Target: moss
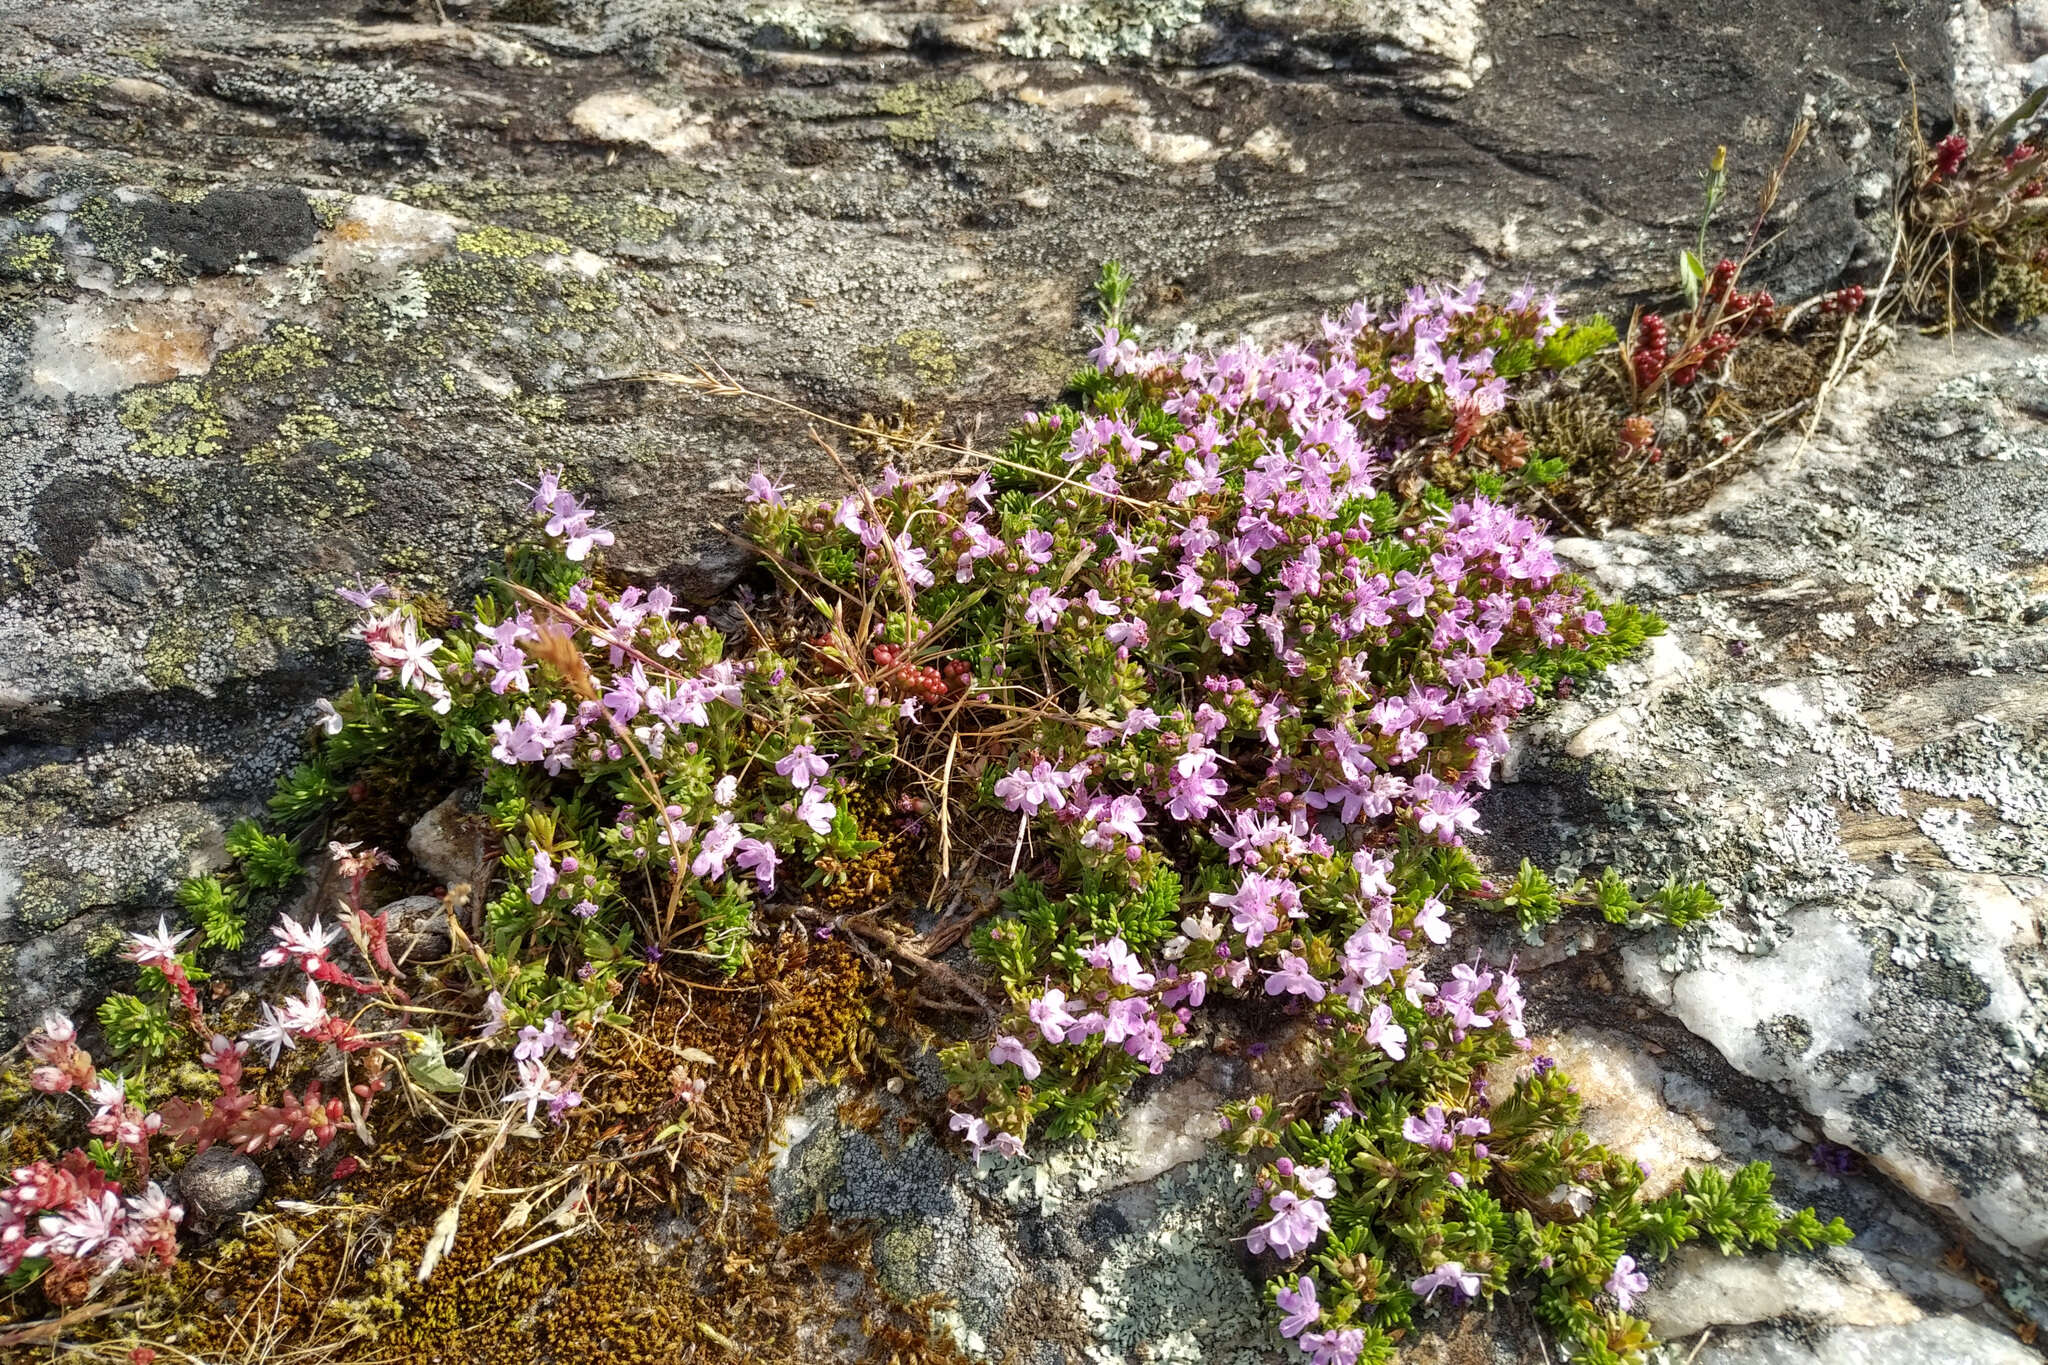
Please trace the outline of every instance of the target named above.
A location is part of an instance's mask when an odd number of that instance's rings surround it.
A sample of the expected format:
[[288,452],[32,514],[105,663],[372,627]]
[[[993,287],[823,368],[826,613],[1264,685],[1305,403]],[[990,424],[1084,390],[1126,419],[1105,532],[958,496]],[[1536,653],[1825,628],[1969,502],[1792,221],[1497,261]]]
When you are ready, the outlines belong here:
[[125,937],[117,925],[107,922],[95,926],[85,936],[82,946],[86,955],[94,961],[103,961],[111,957],[121,947]]
[[80,202],[72,217],[100,258],[120,271],[125,280],[134,278],[141,270],[144,256],[143,233],[140,215],[107,194],[91,194]]
[[936,1235],[928,1223],[910,1222],[889,1226],[875,1237],[875,1255],[877,1274],[883,1288],[900,1299],[914,1298],[930,1280],[925,1268],[936,1248]]
[[206,458],[219,452],[230,431],[218,401],[208,386],[193,380],[179,380],[133,391],[124,399],[118,421],[137,436],[129,447],[133,453],[162,458]]
[[161,70],[163,61],[168,52],[167,48],[157,44],[145,43],[130,47],[119,47],[106,49],[109,56],[124,57],[134,62],[146,70],[155,71]]
[[653,243],[671,233],[681,221],[681,215],[656,207],[639,198],[609,192],[577,197],[563,191],[539,194],[523,190],[467,187],[459,194],[447,195],[450,207],[471,217],[504,215],[523,218],[573,244],[601,252],[614,251],[622,242]]
[[1030,58],[1064,57],[1101,63],[1122,59],[1151,57],[1157,44],[1202,19],[1203,0],[1066,0],[1018,10],[997,40],[1000,46],[1013,55]]
[[892,373],[906,373],[920,388],[949,391],[957,381],[959,373],[959,356],[945,336],[934,329],[911,329],[900,333],[887,345],[862,348],[860,357],[873,373],[877,383],[885,383]]
[[112,83],[110,78],[94,73],[64,68],[38,68],[33,70],[11,73],[0,80],[0,95],[20,98],[53,100],[60,103],[88,104]]
[[1971,303],[1971,312],[1985,321],[2019,324],[2048,312],[2048,272],[2028,261],[1998,261],[1989,284]]
[[322,231],[333,232],[347,216],[354,202],[354,196],[347,194],[309,196],[309,203],[317,224]]
[[14,902],[14,917],[18,923],[30,929],[48,931],[62,927],[76,917],[82,906],[113,903],[118,897],[112,885],[96,872],[47,861],[31,863],[22,868]]
[[2034,1067],[2024,1084],[2022,1090],[2028,1101],[2044,1115],[2048,1115],[2048,1059],[2044,1059]]
[[907,82],[890,88],[877,97],[875,104],[878,113],[897,116],[884,125],[892,140],[905,143],[932,142],[942,131],[982,127],[986,119],[963,111],[986,94],[985,88],[970,76],[950,79]]

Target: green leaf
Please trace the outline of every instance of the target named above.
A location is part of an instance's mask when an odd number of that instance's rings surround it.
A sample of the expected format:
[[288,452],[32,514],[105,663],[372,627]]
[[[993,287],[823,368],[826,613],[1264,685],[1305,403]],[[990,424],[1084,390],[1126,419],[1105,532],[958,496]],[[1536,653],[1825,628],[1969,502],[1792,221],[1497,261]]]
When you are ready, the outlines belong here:
[[1123,324],[1123,310],[1136,278],[1116,260],[1105,260],[1101,265],[1094,288],[1105,324],[1121,328]]
[[1681,249],[1679,264],[1679,281],[1689,303],[1696,306],[1705,282],[1707,273],[1698,256],[1691,249]]
[[444,1041],[438,1029],[432,1029],[419,1038],[406,1060],[407,1073],[421,1087],[441,1094],[458,1094],[464,1089],[464,1077],[447,1064]]
[[168,1048],[175,1031],[166,1006],[160,1001],[146,1001],[132,994],[119,993],[108,997],[100,1006],[97,1015],[103,1031],[117,1054],[136,1053],[153,1059],[160,1058]]
[[296,879],[301,869],[299,852],[295,841],[280,835],[266,833],[255,820],[245,819],[234,824],[226,838],[227,851],[242,865],[242,872],[252,886],[262,889],[278,889]]
[[246,934],[245,906],[247,899],[247,887],[227,884],[216,875],[188,878],[178,888],[175,894],[180,906],[201,931],[205,946],[232,949],[241,947]]
[[1571,368],[1617,343],[1618,335],[1614,326],[1604,317],[1597,315],[1586,322],[1565,327],[1549,338],[1537,355],[1535,363],[1538,368],[1562,370]]

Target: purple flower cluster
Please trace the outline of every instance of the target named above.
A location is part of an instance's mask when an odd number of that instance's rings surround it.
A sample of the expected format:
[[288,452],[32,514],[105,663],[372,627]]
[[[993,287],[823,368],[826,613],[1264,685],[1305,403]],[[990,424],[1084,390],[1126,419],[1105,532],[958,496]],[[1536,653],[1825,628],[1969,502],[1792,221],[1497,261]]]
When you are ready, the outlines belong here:
[[[1419,951],[1451,937],[1441,902],[1397,909],[1383,849],[1408,832],[1455,845],[1477,825],[1473,799],[1506,749],[1508,723],[1535,698],[1514,657],[1602,632],[1604,624],[1567,583],[1539,524],[1483,497],[1389,535],[1350,508],[1375,492],[1390,402],[1413,406],[1420,385],[1443,407],[1497,409],[1502,392],[1491,347],[1463,347],[1459,328],[1480,306],[1477,292],[1417,290],[1384,322],[1359,306],[1326,323],[1318,345],[1263,351],[1245,343],[1216,354],[1142,353],[1111,329],[1093,358],[1104,370],[1138,381],[1185,429],[1164,444],[1140,435],[1129,416],[1044,417],[1025,429],[1086,478],[1057,486],[1068,514],[1053,526],[985,525],[980,507],[945,484],[926,498],[913,489],[839,512],[871,547],[889,538],[867,518],[922,515],[941,527],[931,562],[1014,594],[1019,614],[1072,671],[1124,669],[1106,720],[1050,737],[994,782],[994,796],[1100,866],[1139,865],[1177,823],[1201,832],[1237,876],[1167,947],[1160,962],[1131,966],[1122,942],[1096,946],[1088,979],[1057,984],[1024,1005],[1047,1046],[1113,1043],[1156,1071],[1212,986],[1365,1014],[1374,1044],[1399,1060],[1409,1040],[1382,997],[1389,988],[1462,1030],[1497,1027],[1522,1036],[1516,977],[1460,963],[1440,982],[1425,976]],[[1320,974],[1300,948],[1310,900],[1354,906],[1336,974]],[[1519,295],[1487,325],[1539,340],[1557,328],[1554,310]],[[1132,645],[1175,643],[1203,678],[1196,696],[1185,696],[1180,668],[1152,670]],[[1059,583],[1032,582],[1052,565],[1080,562],[1080,570]]]
[[[704,772],[702,757],[712,736],[727,733],[787,679],[785,668],[760,677],[755,664],[722,658],[723,640],[702,618],[684,619],[669,589],[628,587],[612,596],[585,578],[555,600],[534,600],[494,620],[485,615],[447,638],[421,638],[414,609],[385,586],[344,593],[368,613],[359,631],[383,677],[430,699],[440,715],[460,700],[488,713],[488,756],[498,764],[593,780],[611,779],[627,798],[601,849],[536,842],[510,850],[527,877],[523,898],[549,922],[574,928],[618,905],[616,866],[665,868],[670,876],[725,894],[772,891],[785,853],[834,831],[839,783],[799,721],[788,750],[769,765],[775,776],[740,789],[736,773]],[[579,561],[614,539],[588,508],[560,486],[560,471],[543,469],[531,506],[568,561]]]

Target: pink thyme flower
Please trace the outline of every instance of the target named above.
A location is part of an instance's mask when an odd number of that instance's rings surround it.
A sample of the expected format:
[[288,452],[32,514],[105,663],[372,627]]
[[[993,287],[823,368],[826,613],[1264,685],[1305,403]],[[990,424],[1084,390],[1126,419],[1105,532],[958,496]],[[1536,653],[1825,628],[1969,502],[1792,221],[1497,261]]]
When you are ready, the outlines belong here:
[[1649,1290],[1649,1281],[1647,1275],[1641,1272],[1632,1256],[1624,1254],[1617,1259],[1613,1272],[1604,1285],[1607,1292],[1614,1297],[1623,1313],[1630,1311],[1635,1298]]
[[710,879],[724,876],[725,863],[737,847],[742,836],[740,829],[730,814],[721,814],[703,834],[698,851],[691,864],[691,873],[697,877]]
[[1378,1047],[1395,1061],[1405,1059],[1407,1047],[1407,1033],[1403,1027],[1393,1021],[1392,1007],[1383,1001],[1374,1006],[1365,1035],[1368,1045]]
[[1075,1027],[1075,1017],[1067,1010],[1067,996],[1060,989],[1050,988],[1040,997],[1031,1001],[1028,1007],[1029,1018],[1038,1027],[1043,1038],[1048,1044],[1057,1044],[1067,1041],[1067,1031]]
[[825,757],[818,756],[810,744],[800,744],[793,747],[789,753],[774,763],[775,771],[800,790],[810,787],[814,781],[821,778],[827,773],[829,765]]
[[1268,1205],[1273,1216],[1266,1222],[1254,1227],[1247,1236],[1247,1246],[1254,1254],[1270,1249],[1283,1259],[1291,1259],[1307,1249],[1330,1225],[1326,1209],[1321,1201],[1313,1198],[1305,1199],[1290,1190],[1282,1189],[1273,1194]]
[[1363,1330],[1358,1328],[1343,1328],[1317,1333],[1305,1333],[1299,1343],[1309,1356],[1310,1365],[1355,1365],[1363,1352],[1365,1341]]
[[784,506],[783,495],[790,490],[790,485],[778,485],[764,471],[757,467],[748,480],[746,501],[776,507]]
[[1303,958],[1291,952],[1282,952],[1281,967],[1268,972],[1265,987],[1266,995],[1301,995],[1313,1002],[1322,1000],[1326,992],[1324,985],[1315,975]]
[[1318,1302],[1316,1285],[1311,1277],[1304,1275],[1298,1276],[1293,1289],[1281,1288],[1276,1295],[1276,1303],[1285,1315],[1279,1329],[1283,1337],[1294,1338],[1320,1321],[1322,1311]]
[[765,840],[754,838],[744,838],[738,843],[735,861],[738,867],[753,874],[758,884],[765,890],[772,890],[775,885],[777,869],[780,859],[773,845]]
[[1043,631],[1052,629],[1069,604],[1067,600],[1054,595],[1050,588],[1041,586],[1032,589],[1024,614],[1026,621]]
[[1482,1279],[1477,1273],[1466,1271],[1459,1261],[1446,1261],[1409,1283],[1411,1291],[1423,1297],[1427,1303],[1439,1289],[1449,1288],[1457,1300],[1461,1302],[1477,1297]]
[[1041,1073],[1041,1065],[1029,1048],[1013,1035],[1000,1035],[989,1049],[988,1060],[995,1065],[1014,1064],[1019,1068],[1026,1080],[1035,1080]]

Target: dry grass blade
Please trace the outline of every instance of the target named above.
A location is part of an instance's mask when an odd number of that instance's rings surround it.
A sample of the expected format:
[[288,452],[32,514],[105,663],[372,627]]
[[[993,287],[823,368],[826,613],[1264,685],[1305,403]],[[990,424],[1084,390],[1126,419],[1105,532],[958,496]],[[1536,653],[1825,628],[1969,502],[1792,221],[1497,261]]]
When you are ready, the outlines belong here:
[[425,1282],[439,1263],[453,1247],[459,1232],[461,1209],[465,1200],[473,1196],[482,1188],[484,1176],[494,1158],[501,1149],[510,1130],[511,1119],[509,1113],[501,1120],[494,1136],[462,1188],[437,1218],[422,1253],[420,1266],[416,1277],[419,1282]]
[[88,1305],[68,1311],[58,1317],[20,1325],[0,1335],[0,1347],[10,1347],[55,1344],[67,1330],[81,1323],[115,1314],[135,1311],[135,1305],[126,1301],[100,1305]]
[[[771,404],[811,421],[856,434],[866,434],[861,426],[822,415],[799,404],[743,386],[720,370],[715,378],[710,367],[700,367],[700,375],[693,376],[670,371],[642,371],[623,377],[629,380],[684,387],[713,397],[740,398]],[[1026,466],[991,453],[926,437],[915,437],[903,442],[907,448],[935,450],[971,458],[978,462],[1021,471],[1056,484],[1086,491],[1089,495],[1141,510],[1155,506],[1145,500],[1104,492],[1054,472]]]

